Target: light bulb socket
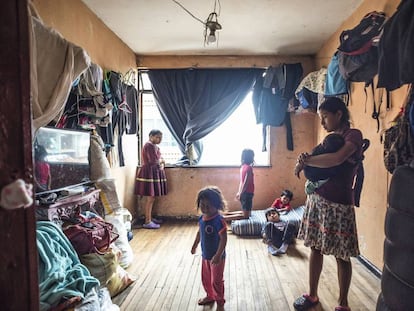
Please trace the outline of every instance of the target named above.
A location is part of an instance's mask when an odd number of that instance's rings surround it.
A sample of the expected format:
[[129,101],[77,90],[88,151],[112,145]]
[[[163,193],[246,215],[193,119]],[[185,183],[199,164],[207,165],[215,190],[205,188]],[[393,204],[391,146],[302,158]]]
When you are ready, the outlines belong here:
[[214,30],[210,30],[210,32],[207,39],[208,43],[212,43],[216,41],[215,31]]

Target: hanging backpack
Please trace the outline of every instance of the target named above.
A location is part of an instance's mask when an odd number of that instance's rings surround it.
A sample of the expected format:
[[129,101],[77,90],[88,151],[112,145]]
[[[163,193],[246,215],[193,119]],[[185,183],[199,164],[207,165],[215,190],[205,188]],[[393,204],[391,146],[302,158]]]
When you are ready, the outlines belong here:
[[[379,60],[378,53],[378,43],[386,20],[386,16],[384,12],[373,11],[364,16],[358,25],[352,29],[343,31],[340,36],[340,43],[338,50],[339,70],[344,79],[350,82],[365,82],[365,92],[367,101],[367,88],[371,86],[371,90],[373,97],[373,109],[372,118],[377,121],[377,133],[380,127],[379,120],[381,100],[378,108],[376,107],[373,80],[378,71],[378,64]],[[389,94],[387,94],[387,108],[390,108]]]
[[339,69],[344,79],[354,82],[363,82],[370,84],[378,71],[378,49],[376,44],[381,34],[386,18],[385,13],[373,11],[364,16],[358,25],[352,29],[343,31],[340,36],[340,44],[338,48]]
[[330,62],[327,69],[327,73],[325,83],[325,96],[329,96],[348,95],[348,84],[345,78],[341,74],[339,69],[339,65],[338,52],[336,52],[331,58]]
[[410,119],[410,115],[414,112],[414,93],[412,87],[410,87],[406,103],[402,110],[394,120],[393,124],[394,125],[384,131],[383,138],[384,147],[383,154],[384,166],[391,175],[398,166],[410,164],[414,159],[414,133]]

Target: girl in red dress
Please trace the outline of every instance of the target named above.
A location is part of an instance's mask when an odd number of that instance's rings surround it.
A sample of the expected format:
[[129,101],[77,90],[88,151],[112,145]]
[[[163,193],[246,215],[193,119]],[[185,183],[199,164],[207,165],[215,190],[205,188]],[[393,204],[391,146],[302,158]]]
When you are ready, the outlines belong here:
[[154,129],[149,132],[149,141],[146,142],[142,150],[142,165],[136,177],[135,190],[135,194],[146,197],[145,204],[145,222],[143,227],[147,229],[159,229],[161,221],[152,217],[152,211],[156,196],[162,196],[167,194],[167,182],[164,167],[165,163],[161,156],[160,148],[157,145],[162,141],[162,131]]

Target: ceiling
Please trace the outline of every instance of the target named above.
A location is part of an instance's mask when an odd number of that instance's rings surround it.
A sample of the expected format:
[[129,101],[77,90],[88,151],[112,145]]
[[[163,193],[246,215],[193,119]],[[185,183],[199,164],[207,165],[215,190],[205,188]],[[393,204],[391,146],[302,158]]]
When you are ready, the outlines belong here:
[[[82,0],[109,28],[137,54],[154,55],[314,55],[322,45],[361,4],[364,0],[205,0],[201,1],[187,0],[177,0],[188,12],[173,0]],[[215,1],[218,20],[222,27],[221,31],[217,29],[218,37],[217,44],[204,45],[204,38],[205,22],[210,13],[214,11]]]

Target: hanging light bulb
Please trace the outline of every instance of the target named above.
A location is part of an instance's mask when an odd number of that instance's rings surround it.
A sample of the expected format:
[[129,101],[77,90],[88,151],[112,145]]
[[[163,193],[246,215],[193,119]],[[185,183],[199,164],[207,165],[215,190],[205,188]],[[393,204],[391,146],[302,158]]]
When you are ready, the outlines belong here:
[[[181,4],[176,0],[171,0],[174,2],[178,5],[194,18],[200,22],[204,25],[204,34],[203,32],[204,40],[204,45],[209,44],[216,42],[218,46],[218,39],[215,34],[216,30],[221,30],[222,28],[218,21],[218,17],[220,13],[221,6],[220,4],[220,0],[214,0],[214,10],[212,13],[211,12],[205,22],[195,16]],[[218,13],[216,11],[216,7],[218,4],[219,8]]]
[[216,42],[215,30],[210,30],[210,33],[207,39],[207,43],[212,43]]
[[[211,12],[213,13],[210,13],[205,23],[205,33],[204,31],[205,37],[205,43],[210,44],[216,42],[217,39],[215,34],[216,30],[221,30],[222,26],[218,23],[217,14],[216,12]],[[209,32],[208,37],[207,34],[207,29]]]

